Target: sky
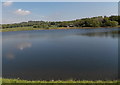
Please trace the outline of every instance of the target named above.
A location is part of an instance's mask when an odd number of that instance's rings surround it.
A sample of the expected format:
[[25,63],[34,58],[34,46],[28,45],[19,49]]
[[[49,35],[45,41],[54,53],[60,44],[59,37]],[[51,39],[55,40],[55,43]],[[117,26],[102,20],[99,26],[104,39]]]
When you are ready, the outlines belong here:
[[41,21],[39,20],[48,21],[65,21],[79,19],[89,17],[100,16],[104,16],[117,15],[118,13],[118,2],[17,2],[7,1],[2,3],[2,22],[3,24],[10,23],[16,23],[26,21]]

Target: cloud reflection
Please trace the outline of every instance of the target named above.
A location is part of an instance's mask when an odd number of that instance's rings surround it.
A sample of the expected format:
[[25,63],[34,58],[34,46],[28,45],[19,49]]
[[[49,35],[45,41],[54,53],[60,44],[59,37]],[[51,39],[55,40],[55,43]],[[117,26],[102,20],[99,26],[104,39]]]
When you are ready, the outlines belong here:
[[26,49],[24,48],[29,48],[33,45],[31,43],[25,42],[23,43],[21,43],[17,45],[17,49],[22,50]]
[[6,56],[7,59],[12,60],[16,57],[15,56],[13,53],[7,53]]
[[[22,51],[23,50],[26,48],[29,48],[33,45],[30,43],[26,42],[22,42],[18,44],[15,46],[15,49],[9,49],[8,53],[5,54],[5,58],[9,60],[11,60],[15,59],[16,56],[15,56],[14,52],[17,52],[14,50],[18,49]],[[12,51],[12,52],[11,53],[11,51]]]

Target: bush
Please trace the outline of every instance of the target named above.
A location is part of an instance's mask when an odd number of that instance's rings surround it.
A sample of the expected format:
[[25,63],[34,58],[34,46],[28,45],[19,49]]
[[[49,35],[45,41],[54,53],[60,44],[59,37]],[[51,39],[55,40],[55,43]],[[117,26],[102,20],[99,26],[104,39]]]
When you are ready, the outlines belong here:
[[109,21],[105,23],[104,22],[104,26],[109,26],[113,27],[118,26],[118,22],[114,21]]
[[118,22],[116,21],[110,21],[110,26],[114,27],[117,26],[118,26]]
[[37,25],[33,25],[33,28],[38,28],[38,26]]

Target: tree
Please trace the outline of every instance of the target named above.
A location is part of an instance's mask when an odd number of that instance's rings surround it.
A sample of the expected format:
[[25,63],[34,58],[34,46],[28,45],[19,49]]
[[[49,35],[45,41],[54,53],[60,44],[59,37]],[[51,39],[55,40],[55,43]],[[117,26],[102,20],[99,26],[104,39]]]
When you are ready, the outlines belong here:
[[71,21],[61,21],[55,22],[57,21],[53,22],[55,21],[49,22],[51,21],[47,22],[49,21],[31,21],[18,23],[10,24],[3,24],[2,27],[3,29],[10,28],[24,27],[28,27],[32,26],[34,28],[41,28],[46,29],[50,28],[65,27],[102,27],[113,26],[111,27],[115,26],[120,25],[120,16],[114,16],[106,17],[108,16],[101,17],[103,16],[97,16],[99,17],[86,18],[73,20]]
[[38,28],[38,26],[37,25],[33,25],[33,28]]
[[109,24],[112,28],[113,27],[118,26],[118,22],[116,21],[110,21]]
[[112,21],[118,21],[118,16],[111,16],[108,18]]

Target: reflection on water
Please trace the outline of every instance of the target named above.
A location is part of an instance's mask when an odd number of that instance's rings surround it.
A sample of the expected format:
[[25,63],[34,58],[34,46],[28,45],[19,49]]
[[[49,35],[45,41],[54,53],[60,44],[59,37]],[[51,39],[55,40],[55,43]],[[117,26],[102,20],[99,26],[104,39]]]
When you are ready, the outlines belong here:
[[[118,31],[113,31],[112,32],[110,31],[110,32],[97,32],[97,33],[87,33],[87,34],[82,34],[84,36],[94,37],[94,36],[97,36],[97,37],[112,37],[112,38],[118,38]],[[81,34],[80,35],[81,35]]]
[[7,53],[5,57],[10,60],[13,60],[15,57],[16,56],[12,53]]
[[[7,58],[5,59],[13,60],[15,57],[14,50],[13,49],[16,48],[16,51],[18,49],[22,51],[23,50],[26,48],[29,48],[33,45],[31,43],[25,42],[21,42],[23,43],[18,43],[18,44],[14,46],[14,44],[12,48],[8,48],[8,52],[7,50],[8,54],[7,52],[5,56]],[[15,48],[13,48],[13,47],[14,47]]]
[[117,79],[118,48],[118,30],[120,29],[115,28],[111,28],[107,29],[103,28],[100,28],[96,29],[80,29],[60,30],[49,30],[31,31],[11,32],[7,32],[3,33],[3,77],[8,78],[17,78],[29,80],[67,80],[71,79],[76,80],[112,80]]
[[25,48],[29,48],[33,45],[32,44],[27,42],[25,42],[18,44],[17,47],[19,50],[24,50]]

